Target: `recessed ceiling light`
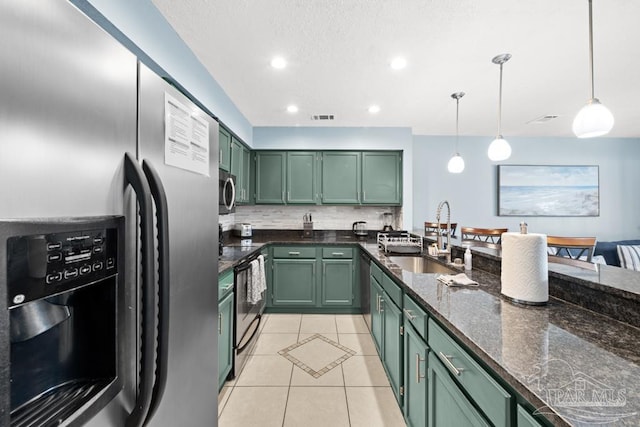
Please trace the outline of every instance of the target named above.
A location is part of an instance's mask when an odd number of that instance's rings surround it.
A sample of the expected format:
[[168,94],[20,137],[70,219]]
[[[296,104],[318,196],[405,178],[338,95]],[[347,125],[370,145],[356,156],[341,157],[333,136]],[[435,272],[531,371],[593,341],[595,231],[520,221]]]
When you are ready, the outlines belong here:
[[380,111],[380,107],[377,105],[371,105],[368,109],[369,113],[370,113],[374,114],[379,112]]
[[296,105],[291,105],[287,106],[287,111],[290,113],[297,113],[299,109],[298,108]]
[[287,64],[285,59],[283,57],[279,57],[279,56],[273,58],[270,63],[273,68],[279,69],[283,69],[285,68]]
[[391,68],[395,70],[399,70],[405,68],[407,64],[406,59],[403,57],[397,57],[392,60],[390,64]]

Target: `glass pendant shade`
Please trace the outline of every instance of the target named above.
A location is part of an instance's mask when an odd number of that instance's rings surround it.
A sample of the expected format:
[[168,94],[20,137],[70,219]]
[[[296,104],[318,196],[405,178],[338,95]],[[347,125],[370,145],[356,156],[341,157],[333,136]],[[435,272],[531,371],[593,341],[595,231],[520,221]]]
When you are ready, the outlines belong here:
[[449,160],[447,168],[450,173],[461,173],[464,169],[465,166],[463,158],[457,153]]
[[493,161],[502,161],[508,159],[511,155],[511,148],[508,142],[499,134],[491,143],[488,149],[488,157]]
[[608,108],[599,102],[598,98],[594,98],[589,101],[577,114],[573,122],[573,133],[579,138],[588,138],[601,136],[610,132],[614,124],[614,117]]

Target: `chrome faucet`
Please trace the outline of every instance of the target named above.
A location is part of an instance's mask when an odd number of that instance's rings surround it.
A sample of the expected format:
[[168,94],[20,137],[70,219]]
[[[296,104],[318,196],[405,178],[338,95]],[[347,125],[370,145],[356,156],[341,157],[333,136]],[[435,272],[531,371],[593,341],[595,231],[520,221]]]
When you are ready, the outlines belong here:
[[[436,219],[436,223],[438,228],[437,237],[438,255],[445,255],[447,263],[451,263],[451,244],[450,239],[451,239],[450,206],[447,200],[440,202],[437,208]],[[441,210],[446,204],[447,210],[447,244],[446,249],[442,250],[442,237],[440,229],[440,222]]]

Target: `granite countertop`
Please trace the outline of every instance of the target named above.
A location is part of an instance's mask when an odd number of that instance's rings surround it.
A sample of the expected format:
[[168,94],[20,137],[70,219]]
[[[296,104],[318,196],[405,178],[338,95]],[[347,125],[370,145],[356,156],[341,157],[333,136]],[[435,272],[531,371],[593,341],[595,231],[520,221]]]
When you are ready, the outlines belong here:
[[477,287],[448,287],[437,281],[435,274],[415,274],[401,269],[390,261],[378,248],[374,240],[362,241],[339,235],[323,235],[313,239],[302,239],[294,234],[279,237],[275,234],[253,238],[251,250],[227,246],[219,264],[230,263],[229,268],[246,254],[256,250],[266,243],[307,244],[358,244],[389,274],[397,278],[406,292],[501,377],[555,425],[595,425],[640,426],[640,329],[570,303],[552,297],[547,305],[534,307],[515,304],[500,295],[500,276],[476,269],[466,273],[481,285]]

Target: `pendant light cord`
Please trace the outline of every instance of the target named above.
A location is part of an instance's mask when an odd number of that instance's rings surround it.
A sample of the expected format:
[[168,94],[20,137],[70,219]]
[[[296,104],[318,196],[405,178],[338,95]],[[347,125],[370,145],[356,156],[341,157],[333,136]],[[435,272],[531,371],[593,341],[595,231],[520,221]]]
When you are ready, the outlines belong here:
[[501,133],[501,113],[502,107],[501,109],[502,99],[502,81],[503,63],[500,63],[500,73],[499,90],[499,94],[498,115],[498,137],[502,138]]
[[591,99],[595,99],[594,92],[594,75],[593,44],[593,33],[592,4],[592,0],[588,0],[589,6],[589,54],[590,70],[591,88]]
[[456,98],[456,153],[454,154],[458,155],[459,154],[458,149],[459,129],[459,124],[458,126],[459,120],[459,98]]

